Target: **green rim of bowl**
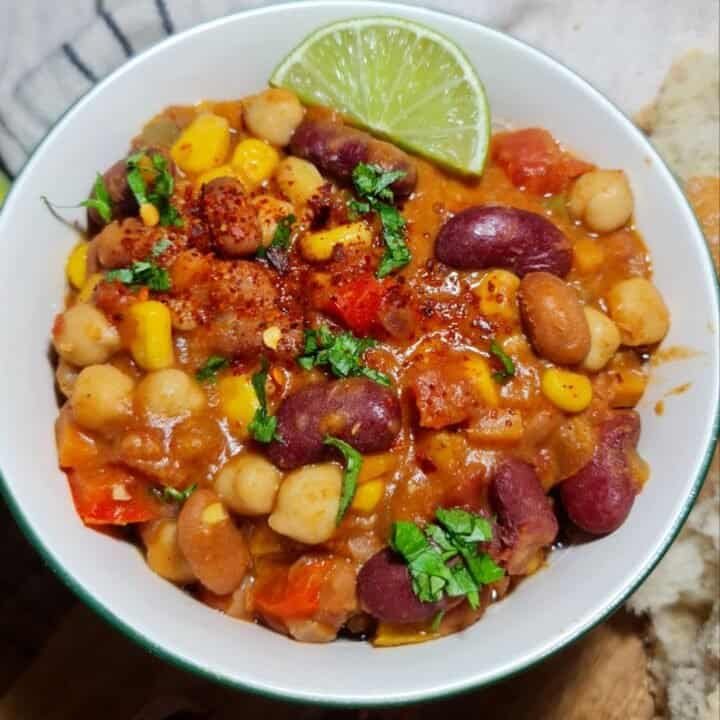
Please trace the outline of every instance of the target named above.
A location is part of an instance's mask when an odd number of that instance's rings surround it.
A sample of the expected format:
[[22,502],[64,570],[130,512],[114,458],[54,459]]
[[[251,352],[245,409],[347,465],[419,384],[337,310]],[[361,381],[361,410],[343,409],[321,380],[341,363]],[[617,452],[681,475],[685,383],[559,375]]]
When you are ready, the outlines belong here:
[[[111,625],[149,652],[183,670],[204,677],[224,686],[275,700],[329,707],[351,708],[386,707],[441,700],[492,685],[515,676],[539,664],[584,636],[618,609],[657,566],[681,530],[692,508],[706,476],[720,433],[720,396],[716,401],[715,414],[709,442],[691,489],[672,527],[662,540],[656,553],[648,559],[641,571],[604,609],[569,636],[507,672],[503,672],[483,680],[467,680],[443,690],[392,697],[386,700],[329,698],[318,695],[305,695],[292,691],[271,690],[259,684],[245,683],[223,674],[216,673],[150,640],[94,597],[66,571],[62,563],[42,541],[13,495],[8,482],[0,468],[0,490],[22,532],[54,573],[87,605]],[[7,204],[22,185],[19,181],[37,153],[50,142],[60,126],[86,102],[118,76],[151,56],[193,35],[200,34],[238,18],[282,12],[296,5],[319,7],[342,4],[355,8],[356,2],[339,3],[334,0],[293,0],[287,2],[240,12],[204,23],[170,37],[137,55],[117,69],[73,103],[58,119],[45,137],[32,152],[5,199]],[[649,141],[625,114],[592,85],[551,55],[500,31],[451,13],[398,3],[367,0],[362,3],[364,7],[372,7],[382,13],[392,13],[394,9],[409,10],[419,14],[421,21],[431,23],[434,17],[442,16],[498,36],[546,62],[550,61],[573,82],[579,82],[592,90],[612,113],[627,124],[628,129],[644,144],[646,152],[658,161],[685,201],[685,208],[693,219],[700,237],[704,237],[698,221],[674,175]],[[713,277],[717,303],[720,307],[720,286],[708,245],[704,242],[707,263]],[[720,327],[719,312],[715,326]]]

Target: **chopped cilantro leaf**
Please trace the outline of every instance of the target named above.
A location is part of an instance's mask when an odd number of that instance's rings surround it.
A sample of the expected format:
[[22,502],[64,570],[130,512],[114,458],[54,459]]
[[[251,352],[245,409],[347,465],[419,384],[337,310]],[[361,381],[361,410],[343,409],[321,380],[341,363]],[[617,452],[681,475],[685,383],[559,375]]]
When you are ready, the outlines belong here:
[[108,271],[105,275],[105,280],[110,282],[115,281],[120,282],[126,285],[146,286],[151,290],[159,292],[165,292],[171,289],[171,280],[167,269],[163,268],[148,260],[143,261],[134,261],[129,268],[122,268]]
[[364,376],[382,385],[389,386],[391,381],[386,375],[363,364],[361,359],[365,352],[377,343],[371,338],[358,338],[350,332],[343,332],[335,335],[326,326],[322,326],[317,330],[305,330],[305,345],[303,355],[296,360],[305,371],[317,366],[327,366],[334,375],[341,378],[359,376]]
[[480,600],[479,590],[484,585],[496,581],[504,575],[504,571],[485,553],[477,551],[477,543],[492,539],[492,529],[487,519],[460,509],[441,509],[435,511],[439,524],[430,523],[422,529],[414,523],[402,521],[394,523],[391,532],[390,546],[407,562],[414,592],[421,602],[438,602],[445,594],[449,597],[465,597],[472,608],[478,608]]
[[152,492],[163,501],[168,502],[184,503],[197,488],[197,484],[195,483],[185,489],[181,490],[168,486],[157,487],[152,489]]
[[251,381],[257,397],[260,406],[256,411],[252,420],[248,427],[249,431],[257,442],[268,443],[274,439],[278,439],[277,432],[277,417],[269,415],[267,411],[266,386],[269,365],[267,360],[264,356],[261,361],[261,367],[259,371],[253,374]]
[[324,444],[334,447],[341,452],[345,460],[345,468],[343,476],[340,499],[336,521],[337,526],[341,522],[355,495],[357,487],[357,481],[363,462],[362,455],[349,444],[337,438],[327,435],[324,439]]
[[[182,226],[182,219],[178,211],[171,203],[172,194],[174,189],[174,179],[165,157],[159,153],[149,154],[143,150],[129,156],[126,161],[127,171],[126,175],[128,184],[139,206],[148,203],[152,204],[157,208],[161,226]],[[144,173],[153,173],[151,188],[147,187]]]
[[515,366],[513,360],[507,355],[499,344],[493,340],[490,345],[489,352],[498,359],[502,367],[500,371],[493,373],[493,377],[497,382],[502,383],[515,375]]
[[229,361],[225,358],[221,356],[210,356],[206,361],[196,372],[196,379],[201,382],[216,382],[217,378],[217,373],[229,366]]
[[173,244],[167,237],[163,237],[154,244],[151,250],[151,255],[153,258],[157,258],[168,250]]
[[95,209],[102,219],[106,224],[110,222],[112,218],[112,205],[111,198],[103,177],[99,172],[96,178],[90,198],[79,204],[85,207]]
[[289,214],[278,221],[274,234],[269,247],[276,247],[282,249],[287,249],[289,246],[292,226],[296,220],[295,215]]
[[394,197],[391,187],[392,183],[406,175],[405,171],[385,171],[379,166],[359,163],[353,171],[352,177],[356,192],[363,199],[349,201],[349,209],[356,214],[364,214],[372,210],[378,213],[381,223],[386,250],[376,273],[379,278],[385,277],[392,272],[408,264],[411,259],[411,253],[405,241],[406,223],[399,211],[393,206]]

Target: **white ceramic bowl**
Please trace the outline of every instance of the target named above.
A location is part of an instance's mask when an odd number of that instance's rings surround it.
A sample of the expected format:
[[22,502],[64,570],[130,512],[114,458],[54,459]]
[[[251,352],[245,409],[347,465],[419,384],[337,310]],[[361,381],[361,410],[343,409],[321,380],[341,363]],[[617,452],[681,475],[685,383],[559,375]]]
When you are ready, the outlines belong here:
[[[461,19],[415,8],[380,3],[313,1],[252,11],[205,25],[168,40],[128,63],[81,100],[60,122],[41,145],[14,186],[0,218],[0,325],[5,341],[0,350],[2,397],[0,460],[7,498],[25,532],[49,563],[82,598],[115,625],[155,653],[230,685],[288,699],[350,705],[390,704],[436,697],[491,682],[524,669],[565,645],[605,617],[647,575],[677,533],[700,486],[715,435],[718,394],[718,298],[714,272],[698,226],[675,180],[639,131],[601,95],[556,61],[505,35]],[[494,115],[520,125],[543,125],[569,147],[607,167],[623,167],[629,174],[635,194],[637,222],[653,254],[656,281],[672,310],[672,328],[664,345],[682,345],[698,351],[693,358],[658,367],[640,409],[644,421],[640,449],[653,474],[623,527],[607,538],[552,554],[549,568],[527,581],[468,631],[426,644],[378,650],[368,644],[342,641],[327,645],[301,645],[253,624],[234,621],[208,608],[150,572],[135,547],[82,527],[74,511],[64,475],[58,470],[53,432],[57,408],[47,342],[54,315],[62,306],[65,257],[77,238],[40,204],[41,194],[68,205],[85,195],[97,169],[103,169],[125,153],[129,140],[147,118],[167,105],[216,98],[239,97],[262,88],[276,63],[311,30],[339,18],[385,14],[421,21],[452,37],[465,50],[485,81]],[[691,381],[688,392],[667,400],[665,414],[659,418],[651,409],[668,389]]]

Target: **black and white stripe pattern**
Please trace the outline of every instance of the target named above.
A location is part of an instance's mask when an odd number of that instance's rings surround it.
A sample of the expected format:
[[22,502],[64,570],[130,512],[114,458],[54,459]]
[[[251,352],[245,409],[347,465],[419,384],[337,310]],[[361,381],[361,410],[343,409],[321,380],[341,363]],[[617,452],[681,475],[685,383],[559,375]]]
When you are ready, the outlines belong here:
[[48,53],[35,65],[29,68],[12,86],[9,108],[0,106],[0,170],[10,176],[17,174],[33,149],[67,108],[100,80],[132,56],[180,29],[244,8],[261,4],[256,0],[115,0],[63,0],[63,12],[69,12],[71,4],[94,3],[94,18],[72,37]]

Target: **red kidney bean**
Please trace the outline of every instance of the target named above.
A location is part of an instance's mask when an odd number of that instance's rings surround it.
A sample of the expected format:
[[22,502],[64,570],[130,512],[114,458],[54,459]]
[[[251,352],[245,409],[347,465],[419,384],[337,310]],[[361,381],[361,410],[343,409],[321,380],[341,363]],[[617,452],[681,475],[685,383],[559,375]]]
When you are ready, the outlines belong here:
[[558,523],[549,500],[546,496],[535,471],[530,465],[515,459],[509,459],[497,468],[492,479],[490,490],[490,499],[494,509],[498,516],[498,538],[502,547],[498,558],[504,563],[509,574],[524,574],[528,563],[539,549],[552,543],[558,533]]
[[417,180],[417,174],[414,162],[408,155],[393,145],[376,139],[367,133],[334,121],[305,119],[294,133],[290,143],[290,150],[293,154],[313,162],[322,172],[342,181],[350,181],[353,170],[358,163],[368,163],[378,165],[386,170],[403,170],[407,175],[393,183],[392,188],[398,196],[405,197],[414,190]]
[[414,593],[408,569],[403,560],[390,549],[385,549],[376,554],[365,563],[359,572],[357,586],[358,597],[363,610],[379,620],[394,623],[411,623],[427,621],[434,617],[438,612],[453,607],[461,602],[462,598],[448,598],[432,603],[421,602]]
[[572,250],[569,240],[553,223],[540,215],[516,208],[497,206],[474,206],[458,213],[445,223],[438,234],[435,247],[435,255],[442,262],[453,267],[478,270],[491,267],[506,268],[521,277],[530,272],[543,271],[562,277],[569,272],[572,262]]
[[389,449],[400,429],[401,412],[398,399],[391,390],[365,378],[351,378],[308,386],[283,401],[277,413],[277,431],[282,440],[275,440],[268,445],[268,455],[272,462],[284,471],[318,461],[330,454],[330,449],[322,442],[327,435],[340,438],[362,453],[380,452]]
[[570,520],[583,530],[594,535],[603,535],[613,532],[625,521],[633,505],[636,493],[632,476],[629,454],[636,447],[640,432],[640,417],[635,411],[616,412],[599,427],[599,439],[592,460],[577,473],[560,484],[560,498]]

